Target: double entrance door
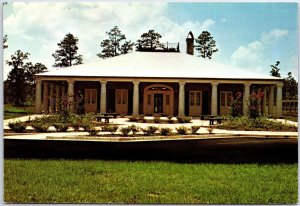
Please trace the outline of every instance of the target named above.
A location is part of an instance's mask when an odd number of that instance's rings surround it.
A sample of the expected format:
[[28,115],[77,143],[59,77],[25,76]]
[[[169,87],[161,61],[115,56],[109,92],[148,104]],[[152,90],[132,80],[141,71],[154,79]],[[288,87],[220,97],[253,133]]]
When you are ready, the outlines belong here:
[[115,100],[116,98],[115,106],[115,110],[117,114],[127,114],[128,112],[128,90],[124,89],[116,89],[116,95]]
[[154,113],[163,113],[163,94],[154,94]]
[[190,91],[189,94],[189,115],[192,116],[198,116],[202,114],[202,91]]

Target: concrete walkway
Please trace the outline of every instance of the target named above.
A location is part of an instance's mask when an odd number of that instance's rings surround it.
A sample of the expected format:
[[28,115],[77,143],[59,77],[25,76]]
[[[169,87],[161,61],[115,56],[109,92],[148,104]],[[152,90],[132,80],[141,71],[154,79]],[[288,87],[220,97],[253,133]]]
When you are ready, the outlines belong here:
[[[93,137],[87,137],[88,133],[83,131],[81,132],[74,132],[71,130],[67,132],[56,132],[55,128],[52,126],[48,129],[49,133],[26,133],[22,134],[14,135],[7,134],[3,139],[21,139],[44,140],[54,139],[71,140],[93,140],[105,141],[109,140],[113,141],[128,140],[157,140],[178,139],[197,138],[201,139],[206,138],[231,138],[239,136],[249,137],[272,138],[298,138],[298,132],[282,132],[260,131],[235,131],[229,130],[213,129],[212,134],[209,134],[208,130],[209,122],[208,120],[201,120],[197,119],[192,121],[191,123],[179,124],[166,124],[144,123],[137,123],[127,122],[128,118],[118,118],[116,119],[112,119],[111,123],[120,125],[120,127],[125,127],[129,125],[135,125],[144,128],[148,126],[167,127],[172,129],[172,132],[176,133],[175,128],[181,126],[189,127],[193,125],[197,125],[201,126],[197,133],[202,135],[190,135],[179,136],[175,134],[174,136],[156,136],[128,137],[126,138],[122,137],[120,132],[116,133],[120,135],[119,137],[109,137],[105,136]],[[3,125],[4,129],[9,129],[8,124],[9,122],[18,121],[25,121],[29,119],[33,119],[43,115],[31,115],[18,118],[10,119],[4,121]],[[295,122],[282,120],[286,123],[294,125],[299,125]],[[100,132],[103,134],[110,134],[106,132]],[[145,118],[151,118],[150,116]],[[34,129],[32,128],[26,128],[29,129]]]

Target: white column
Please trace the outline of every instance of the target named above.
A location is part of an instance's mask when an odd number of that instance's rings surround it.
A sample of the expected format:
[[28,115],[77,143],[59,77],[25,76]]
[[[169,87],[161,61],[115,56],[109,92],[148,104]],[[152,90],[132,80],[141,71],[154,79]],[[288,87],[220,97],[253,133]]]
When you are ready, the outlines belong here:
[[282,115],[282,90],[283,84],[281,83],[282,84],[277,84],[277,90],[276,101],[276,105],[277,117],[281,117]]
[[185,114],[185,82],[179,82],[179,96],[178,115],[180,116],[184,116]]
[[266,94],[267,96],[267,91],[266,87],[264,87],[263,92],[264,93],[263,100],[262,110],[264,115],[268,114],[267,113],[266,100],[267,102]]
[[35,97],[35,112],[37,113],[41,113],[41,80],[36,80],[36,84]]
[[251,84],[249,83],[244,83],[244,87],[243,102],[243,115],[246,116],[248,115],[248,103],[250,95],[250,88]]
[[269,98],[268,111],[268,115],[274,116],[272,115],[274,115],[273,113],[273,109],[274,95],[274,87],[272,84],[269,88]]
[[70,79],[68,81],[67,79],[68,85],[68,101],[69,107],[71,112],[74,112],[74,80]]
[[49,91],[48,84],[49,86],[48,82],[44,82],[43,97],[43,107],[44,113],[48,114],[47,113],[49,112]]
[[139,81],[133,81],[133,115],[138,115],[139,113]]
[[211,82],[212,87],[211,100],[211,115],[217,115],[218,107],[216,106],[218,106],[217,102],[218,104],[218,93],[217,86],[218,88],[218,83],[214,83],[216,82],[212,83]]
[[106,89],[107,81],[101,81],[100,84],[101,82],[101,86],[100,99],[100,113],[106,113]]
[[56,112],[59,112],[60,110],[60,104],[61,106],[60,97],[60,87],[57,83],[55,88],[56,92],[56,99],[55,97],[56,101],[56,106],[55,104],[56,107],[55,108]]

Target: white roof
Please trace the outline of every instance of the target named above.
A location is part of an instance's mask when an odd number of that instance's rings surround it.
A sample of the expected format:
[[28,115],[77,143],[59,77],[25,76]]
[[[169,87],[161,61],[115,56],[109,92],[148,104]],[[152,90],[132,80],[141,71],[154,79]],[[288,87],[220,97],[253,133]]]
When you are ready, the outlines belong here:
[[212,79],[238,79],[281,80],[281,78],[257,74],[257,73],[248,71],[240,68],[228,66],[198,57],[182,53],[156,52],[135,52],[106,59],[99,59],[99,61],[92,63],[78,65],[64,68],[60,68],[47,72],[36,75],[39,76],[50,76],[73,77],[124,77],[143,78],[141,77],[150,78],[189,78]]

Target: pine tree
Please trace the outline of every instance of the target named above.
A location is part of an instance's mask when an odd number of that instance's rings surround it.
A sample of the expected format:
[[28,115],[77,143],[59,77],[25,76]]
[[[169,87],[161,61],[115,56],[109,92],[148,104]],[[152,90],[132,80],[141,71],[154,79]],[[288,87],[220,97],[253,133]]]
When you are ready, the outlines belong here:
[[271,71],[270,72],[271,76],[277,77],[281,77],[281,76],[279,72],[280,68],[278,67],[280,63],[280,61],[276,61],[275,65],[271,65]]
[[291,72],[288,72],[288,77],[285,78],[283,84],[284,82],[283,91],[283,98],[286,99],[297,99],[298,91],[298,83],[293,77]]
[[11,60],[6,60],[6,64],[12,67],[12,69],[9,73],[7,80],[5,82],[5,92],[4,90],[5,100],[11,103],[17,105],[22,105],[29,99],[34,99],[34,94],[35,86],[34,75],[43,72],[48,69],[41,63],[37,63],[34,65],[30,62],[25,62],[28,58],[30,54],[28,52],[24,53],[20,50],[17,50],[14,55],[11,55]]
[[121,54],[126,54],[134,49],[132,49],[132,48],[134,44],[130,41],[125,41],[124,44],[122,44],[120,43],[126,39],[126,38],[124,34],[123,35],[118,27],[119,26],[115,26],[108,32],[105,33],[108,35],[108,39],[103,40],[101,43],[102,50],[101,53],[97,54],[97,56],[104,59],[105,58],[107,58],[117,56]]
[[73,36],[73,34],[69,33],[68,33],[61,42],[57,44],[59,48],[60,49],[56,50],[54,54],[51,55],[55,58],[55,64],[52,66],[57,67],[68,67],[74,65],[82,64],[83,62],[82,55],[77,54],[78,48],[77,43],[78,45],[78,38]]
[[164,48],[163,44],[160,43],[159,40],[162,36],[158,33],[157,34],[154,30],[150,30],[146,33],[144,33],[141,35],[141,39],[138,40],[136,45],[136,49],[139,50],[151,50],[151,51],[156,49],[157,48]]
[[216,47],[216,43],[212,36],[211,35],[208,31],[203,31],[198,37],[196,40],[197,45],[195,46],[197,51],[199,52],[201,57],[206,58],[212,59],[212,54],[218,51],[218,50]]
[[9,48],[8,47],[7,43],[6,45],[7,41],[7,36],[6,34],[3,38],[3,49]]
[[7,79],[8,85],[10,89],[10,94],[8,94],[11,98],[13,104],[16,105],[21,105],[25,102],[26,96],[25,94],[26,90],[26,83],[25,68],[26,64],[23,62],[28,59],[29,53],[24,53],[20,50],[17,50],[14,55],[11,55],[11,61],[7,60],[6,63],[7,65],[12,66],[12,70],[10,71]]

